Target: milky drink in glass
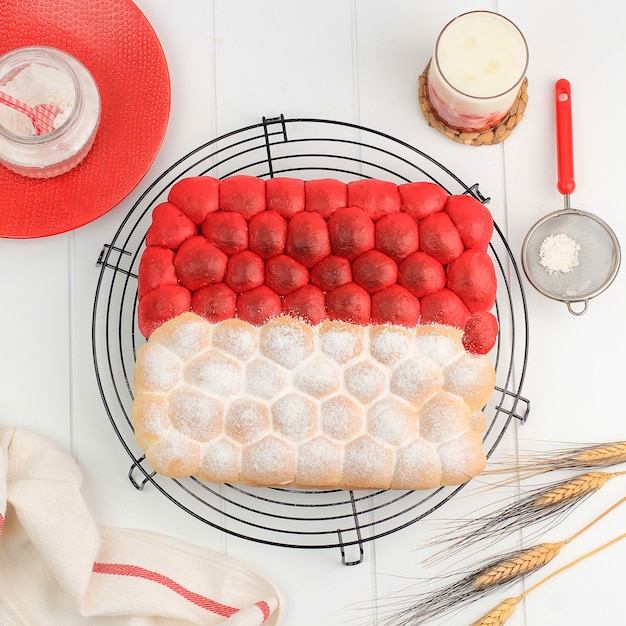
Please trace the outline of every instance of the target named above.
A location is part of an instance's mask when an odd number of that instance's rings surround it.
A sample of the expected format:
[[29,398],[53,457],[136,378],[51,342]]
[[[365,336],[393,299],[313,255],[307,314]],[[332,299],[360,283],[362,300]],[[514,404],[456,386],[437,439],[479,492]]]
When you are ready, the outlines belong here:
[[517,98],[528,64],[528,51],[525,39],[515,24],[496,13],[485,11],[474,11],[459,16],[447,24],[438,37],[428,73],[428,98],[433,112],[445,125],[458,130],[472,132],[481,132],[496,126],[504,119]]

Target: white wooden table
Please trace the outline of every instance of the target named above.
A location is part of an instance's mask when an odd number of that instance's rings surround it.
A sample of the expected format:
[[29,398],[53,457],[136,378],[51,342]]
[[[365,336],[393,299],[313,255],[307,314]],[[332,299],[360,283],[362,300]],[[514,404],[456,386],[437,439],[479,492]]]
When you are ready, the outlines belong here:
[[[40,239],[0,241],[0,283],[3,292],[0,333],[0,420],[38,431],[71,451],[84,473],[84,495],[98,524],[150,529],[183,538],[242,559],[272,579],[285,595],[284,625],[377,623],[377,598],[400,592],[413,578],[432,578],[439,570],[423,566],[421,548],[441,530],[441,521],[470,513],[482,500],[502,497],[500,491],[474,498],[470,487],[427,519],[366,545],[362,564],[344,567],[338,551],[279,548],[241,539],[204,524],[168,501],[154,488],[135,491],[127,477],[130,461],[108,420],[94,375],[91,338],[94,295],[99,274],[98,255],[144,190],[173,162],[206,141],[273,115],[339,120],[382,131],[428,153],[468,183],[478,182],[518,261],[523,236],[538,218],[563,205],[556,187],[553,92],[554,80],[564,76],[572,82],[576,189],[572,205],[596,213],[609,223],[621,240],[626,230],[621,184],[626,170],[626,129],[622,124],[626,87],[624,75],[626,6],[562,0],[516,2],[443,0],[435,3],[421,0],[321,0],[309,2],[234,0],[135,0],[158,34],[168,62],[172,86],[171,120],[162,147],[150,171],[131,194],[105,216],[70,233]],[[522,392],[532,405],[525,425],[514,424],[501,446],[505,450],[625,440],[624,389],[626,338],[623,328],[626,281],[621,273],[608,291],[592,301],[585,316],[573,317],[564,305],[544,298],[524,280],[529,314],[529,358]],[[472,8],[499,11],[519,25],[529,44],[528,105],[523,122],[503,144],[481,148],[454,143],[426,125],[417,102],[417,79],[431,56],[437,33],[452,17]],[[576,566],[530,594],[507,623],[528,626],[602,624],[625,625],[622,572],[626,541]],[[622,496],[625,479],[616,477],[541,539],[563,540]],[[626,508],[616,511],[568,547],[542,571],[547,573],[623,532]],[[503,597],[521,592],[519,585],[509,592],[484,599],[440,624],[470,624]],[[464,565],[446,563],[456,572]]]

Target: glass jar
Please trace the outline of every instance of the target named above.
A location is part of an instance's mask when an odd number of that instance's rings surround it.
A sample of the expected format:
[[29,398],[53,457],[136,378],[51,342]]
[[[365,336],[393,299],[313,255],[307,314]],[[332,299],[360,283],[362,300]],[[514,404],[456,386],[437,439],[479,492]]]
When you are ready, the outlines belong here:
[[26,47],[13,50],[0,58],[0,90],[33,107],[39,104],[51,104],[62,111],[54,118],[54,129],[39,136],[27,115],[0,102],[0,163],[10,170],[20,175],[35,178],[49,178],[63,174],[77,166],[88,153],[92,146],[100,120],[101,106],[98,88],[93,78],[84,65],[68,53],[50,47]]

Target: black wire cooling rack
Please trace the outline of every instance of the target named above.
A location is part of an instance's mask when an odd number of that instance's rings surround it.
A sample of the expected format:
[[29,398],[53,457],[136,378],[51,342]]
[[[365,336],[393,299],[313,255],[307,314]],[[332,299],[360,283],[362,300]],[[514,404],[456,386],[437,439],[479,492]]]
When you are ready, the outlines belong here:
[[[95,372],[102,399],[112,425],[131,460],[128,478],[139,491],[148,484],[200,521],[235,536],[274,546],[310,549],[340,549],[343,564],[354,565],[363,561],[364,544],[408,527],[440,508],[463,487],[441,488],[430,491],[310,491],[207,484],[193,478],[181,480],[165,478],[153,472],[135,442],[130,415],[133,393],[133,372],[137,349],[145,341],[137,329],[137,271],[153,207],[165,200],[171,185],[182,177],[205,175],[221,178],[239,173],[261,177],[290,176],[306,179],[332,177],[347,181],[362,178],[377,178],[401,183],[424,180],[437,182],[451,194],[471,194],[484,203],[488,203],[476,184],[469,186],[424,152],[384,133],[354,124],[318,119],[287,119],[281,115],[218,137],[187,154],[159,176],[142,195],[124,219],[112,241],[104,245],[98,259],[100,270],[93,308],[92,341]],[[527,367],[528,321],[526,301],[518,267],[503,234],[496,225],[489,251],[497,271],[498,289],[495,310],[500,330],[494,353],[497,386],[486,410],[487,424],[483,442],[488,455],[492,454],[513,420],[526,421],[530,403],[520,395]]]

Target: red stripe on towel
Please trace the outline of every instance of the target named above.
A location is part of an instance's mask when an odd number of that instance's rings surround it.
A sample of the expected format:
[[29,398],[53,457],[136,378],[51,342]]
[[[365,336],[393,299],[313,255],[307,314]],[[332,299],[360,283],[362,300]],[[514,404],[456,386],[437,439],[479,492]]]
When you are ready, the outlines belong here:
[[[137,566],[125,564],[101,563],[95,562],[93,568],[93,572],[98,573],[135,577],[140,578],[161,584],[181,596],[188,601],[200,607],[223,617],[229,617],[238,612],[239,609],[227,606],[186,589],[175,581],[159,573]],[[259,603],[258,605],[265,617],[265,611],[260,605],[266,603]]]
[[268,604],[264,601],[259,601],[261,602],[256,603],[256,605],[261,611],[263,615],[263,622],[265,622],[269,617],[271,613],[271,610]]
[[4,523],[4,517],[0,512],[0,533],[1,535]]

